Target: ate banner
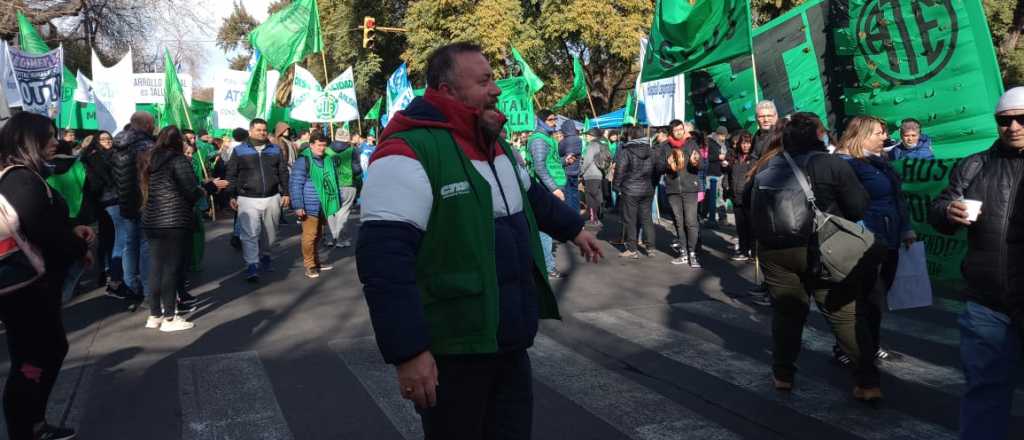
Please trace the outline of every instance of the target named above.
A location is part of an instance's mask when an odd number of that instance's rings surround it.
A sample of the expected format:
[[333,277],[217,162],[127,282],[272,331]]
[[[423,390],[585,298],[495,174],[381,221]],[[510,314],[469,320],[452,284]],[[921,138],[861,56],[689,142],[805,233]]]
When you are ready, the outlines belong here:
[[923,122],[924,132],[932,138],[937,158],[958,158],[988,148],[996,137],[996,124],[991,114],[1002,91],[1002,81],[981,0],[896,1],[892,0],[847,0],[834,10],[830,22],[835,30],[835,55],[840,59],[851,58],[854,76],[847,78],[843,91],[846,115],[870,114],[880,117],[894,125],[904,118],[911,117]]
[[61,48],[37,55],[26,53],[14,48],[9,49],[12,68],[17,79],[22,100],[22,110],[56,118],[60,110],[62,93],[63,65],[63,52]]
[[497,104],[497,109],[507,117],[505,128],[508,133],[532,131],[536,128],[533,104],[529,81],[523,77],[513,77],[506,79],[498,80],[497,85],[502,91]]
[[215,73],[214,80],[214,99],[213,106],[215,125],[216,129],[232,129],[240,127],[248,127],[249,120],[238,112],[239,105],[244,94],[250,73],[244,71],[226,70],[220,70]]
[[352,68],[349,68],[325,87],[321,87],[313,75],[305,69],[295,65],[295,75],[292,88],[291,117],[298,120],[308,122],[337,122],[354,120],[359,118]]
[[[389,78],[387,84],[387,111],[386,116],[388,120],[393,116],[395,112],[405,109],[415,97],[414,90],[408,77],[407,67],[404,62]],[[386,125],[384,121],[381,126]]]

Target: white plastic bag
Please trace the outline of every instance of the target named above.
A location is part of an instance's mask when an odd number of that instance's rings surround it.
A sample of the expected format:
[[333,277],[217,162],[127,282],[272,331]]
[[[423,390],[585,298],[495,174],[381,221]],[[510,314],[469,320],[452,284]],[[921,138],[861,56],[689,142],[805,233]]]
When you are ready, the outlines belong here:
[[923,242],[919,241],[912,244],[909,249],[903,246],[899,247],[899,260],[894,281],[888,292],[888,307],[890,311],[931,306],[933,302],[932,288],[927,269],[925,247]]

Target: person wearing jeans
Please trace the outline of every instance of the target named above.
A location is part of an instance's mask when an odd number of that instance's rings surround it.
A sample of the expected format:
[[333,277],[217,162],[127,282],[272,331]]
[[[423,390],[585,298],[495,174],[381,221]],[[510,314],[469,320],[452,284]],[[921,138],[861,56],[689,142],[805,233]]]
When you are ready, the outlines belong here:
[[664,172],[666,162],[651,147],[649,138],[644,137],[643,130],[633,126],[629,131],[629,141],[621,147],[613,184],[613,188],[619,191],[621,196],[626,248],[619,257],[635,259],[639,258],[636,233],[638,225],[643,225],[647,246],[647,256],[654,257],[655,232],[652,215],[652,206],[656,182]]
[[244,260],[246,264],[245,279],[250,282],[259,282],[259,273],[271,271],[270,251],[275,242],[281,214],[281,209],[289,204],[288,189],[289,175],[287,159],[279,147],[268,142],[267,121],[257,118],[250,122],[248,140],[235,147],[226,169],[226,179],[229,183],[228,189],[232,196],[232,207],[237,208]]
[[[961,360],[967,387],[960,401],[960,439],[1008,439],[1013,397],[1021,364],[1021,339],[1024,334],[1024,187],[1024,86],[1009,89],[1000,99],[995,110],[998,138],[990,148],[962,159],[949,174],[949,185],[933,202],[928,213],[929,223],[940,233],[952,235],[963,229],[967,230],[967,253],[960,268],[966,282],[966,306],[959,319]],[[968,202],[981,203],[980,213],[968,213]]]
[[[558,139],[552,138],[553,134],[560,138],[560,132],[556,131],[557,121],[557,116],[549,110],[541,110],[538,114],[539,123],[535,132],[528,137],[528,155],[523,158],[531,175],[549,191],[562,201],[566,202],[566,194],[564,190],[567,180],[558,149]],[[564,275],[557,271],[554,255],[554,244],[551,237],[542,232],[540,233],[542,249],[550,279],[561,279]]]
[[701,267],[697,254],[700,228],[698,210],[698,196],[701,189],[699,173],[706,164],[699,151],[703,141],[700,133],[690,131],[690,125],[674,119],[670,124],[671,135],[660,146],[660,160],[666,162],[668,167],[665,178],[667,198],[675,220],[676,235],[681,247],[680,256],[672,260],[672,265],[688,264],[695,269]]

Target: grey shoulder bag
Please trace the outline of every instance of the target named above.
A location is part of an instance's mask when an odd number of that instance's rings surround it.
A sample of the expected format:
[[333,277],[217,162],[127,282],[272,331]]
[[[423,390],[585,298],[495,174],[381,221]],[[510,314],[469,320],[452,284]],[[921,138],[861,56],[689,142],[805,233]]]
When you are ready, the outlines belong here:
[[861,225],[841,217],[822,212],[815,204],[815,197],[806,177],[787,152],[783,152],[785,159],[794,172],[803,191],[814,212],[814,216],[811,240],[808,246],[808,251],[811,255],[809,269],[819,280],[831,283],[840,283],[846,279],[875,244],[874,234]]

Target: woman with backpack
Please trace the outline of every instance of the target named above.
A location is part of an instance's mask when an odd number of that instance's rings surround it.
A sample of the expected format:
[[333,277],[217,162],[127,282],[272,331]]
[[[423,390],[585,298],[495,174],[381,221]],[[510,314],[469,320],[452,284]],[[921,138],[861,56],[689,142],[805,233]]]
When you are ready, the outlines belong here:
[[194,205],[209,192],[214,192],[226,186],[226,182],[218,179],[207,182],[201,187],[190,160],[184,155],[184,138],[177,126],[168,126],[161,130],[154,147],[141,157],[138,165],[140,185],[143,201],[142,228],[150,244],[149,286],[153,289],[150,298],[150,314],[144,327],[167,332],[172,332],[190,329],[195,325],[177,314],[177,295],[183,272],[181,266],[185,261],[195,222]]
[[[886,248],[877,262],[865,271],[863,301],[858,302],[858,313],[866,318],[873,336],[875,357],[881,360],[889,359],[891,354],[879,346],[882,314],[886,295],[894,280],[899,256],[899,248],[901,244],[909,248],[916,240],[916,235],[912,228],[907,208],[901,192],[901,179],[884,156],[885,132],[885,122],[879,118],[868,116],[857,116],[850,121],[840,140],[836,153],[850,164],[871,198],[863,219],[867,229],[873,232],[877,242]],[[837,346],[834,350],[837,361],[845,365],[850,362]]]
[[[808,314],[809,296],[813,297],[840,343],[841,349],[853,360],[854,398],[864,401],[875,401],[882,398],[878,370],[874,363],[872,336],[865,322],[856,318],[856,299],[860,296],[862,279],[857,269],[838,284],[824,282],[819,277],[814,228],[814,205],[823,212],[855,222],[863,218],[869,202],[868,196],[852,168],[842,158],[827,154],[823,140],[825,131],[820,119],[814,114],[802,112],[794,114],[777,128],[781,132],[755,166],[751,183],[745,195],[745,204],[764,218],[754,223],[754,234],[759,246],[759,258],[774,303],[772,328],[774,385],[777,390],[788,391],[792,389],[805,321]],[[805,177],[815,200],[811,204],[800,183]]]
[[0,130],[0,166],[4,170],[0,182],[0,204],[5,206],[0,212],[0,244],[3,250],[0,259],[0,320],[6,325],[7,345],[11,361],[3,396],[8,435],[11,440],[48,439],[70,439],[76,437],[73,430],[51,426],[44,421],[47,403],[68,349],[68,343],[62,321],[61,287],[71,265],[80,260],[87,268],[93,262],[88,248],[96,236],[88,226],[73,226],[69,217],[67,204],[59,193],[50,189],[43,179],[49,172],[46,162],[56,154],[56,127],[50,118],[22,111],[14,116]]

